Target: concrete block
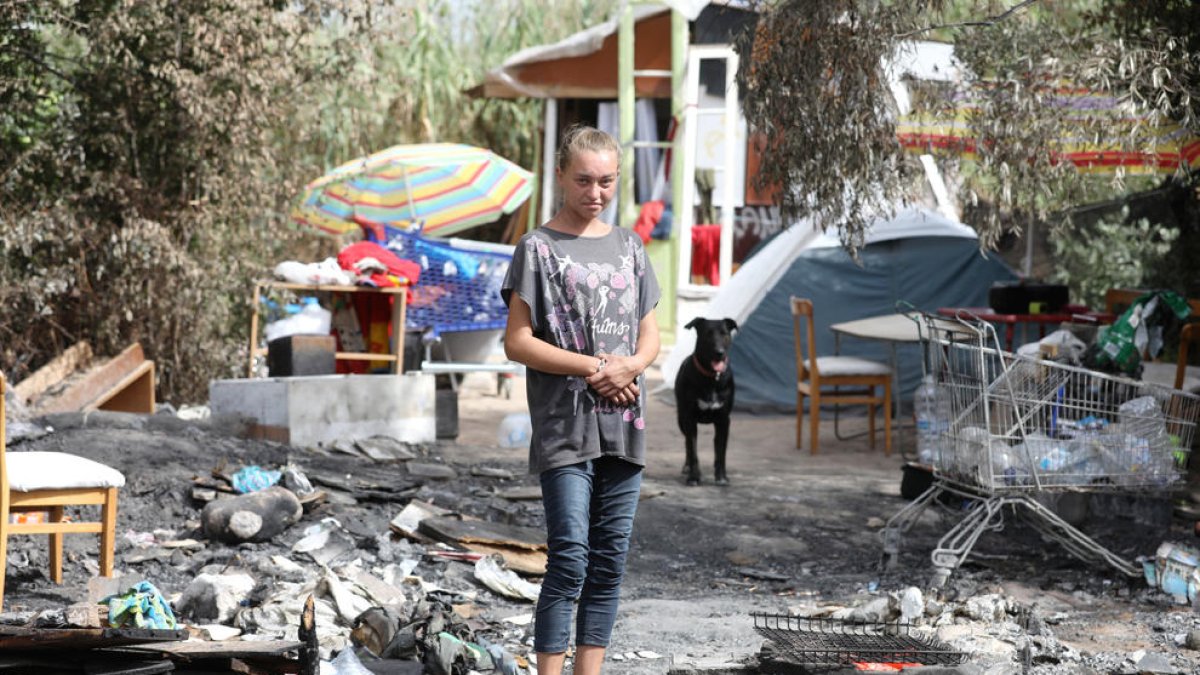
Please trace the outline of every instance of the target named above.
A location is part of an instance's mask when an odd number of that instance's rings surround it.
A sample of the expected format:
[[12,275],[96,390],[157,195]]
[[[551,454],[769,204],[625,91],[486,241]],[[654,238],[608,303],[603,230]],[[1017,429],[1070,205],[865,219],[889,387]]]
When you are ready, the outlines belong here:
[[199,574],[190,584],[177,604],[180,611],[193,620],[201,622],[210,621],[218,623],[226,623],[233,619],[243,600],[247,599],[257,584],[252,577],[243,573],[228,573],[226,574]]
[[339,375],[252,379],[218,380],[210,382],[209,403],[214,425],[238,428],[247,436],[274,440],[296,446],[327,444],[338,440],[353,441],[379,436],[386,436],[408,443],[426,443],[436,441],[435,377],[431,374],[408,373],[401,375]]

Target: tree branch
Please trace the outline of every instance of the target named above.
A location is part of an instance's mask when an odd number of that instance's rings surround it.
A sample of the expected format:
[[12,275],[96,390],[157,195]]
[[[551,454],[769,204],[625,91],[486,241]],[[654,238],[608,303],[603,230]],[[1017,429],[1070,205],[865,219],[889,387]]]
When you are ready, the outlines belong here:
[[1039,0],[1022,0],[1022,1],[999,14],[982,20],[961,22],[957,23],[931,26],[896,35],[895,38],[900,39],[908,38],[918,34],[941,29],[972,27],[983,27],[995,25],[996,23],[1005,19],[1016,12],[1038,1]]

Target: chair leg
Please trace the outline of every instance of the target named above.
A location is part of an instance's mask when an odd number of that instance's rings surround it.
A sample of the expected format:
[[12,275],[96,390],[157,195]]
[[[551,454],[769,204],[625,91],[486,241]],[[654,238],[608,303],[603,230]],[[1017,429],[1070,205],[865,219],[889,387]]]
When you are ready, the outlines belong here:
[[876,436],[876,403],[868,403],[868,420],[869,442],[869,448],[874,451],[875,448]]
[[[62,584],[62,563],[64,534],[60,532],[48,534],[49,544],[50,579],[57,584]],[[49,508],[48,516],[51,523],[59,523],[64,521],[64,506],[55,506]]]
[[819,449],[820,397],[815,392],[810,398],[810,411],[811,445],[810,454],[816,455]]
[[[3,608],[4,589],[5,583],[6,563],[7,541],[9,535],[8,528],[10,515],[7,490],[0,490],[0,612]],[[0,398],[4,394],[0,392]]]
[[892,449],[892,392],[891,377],[884,381],[884,416],[885,438],[885,456],[890,456]]
[[117,516],[118,488],[108,488],[106,498],[103,505],[102,526],[100,541],[100,551],[99,555],[100,561],[101,575],[105,577],[113,577],[115,535]]
[[796,432],[795,445],[796,449],[802,449],[802,437],[803,415],[804,395],[797,391],[796,410]]

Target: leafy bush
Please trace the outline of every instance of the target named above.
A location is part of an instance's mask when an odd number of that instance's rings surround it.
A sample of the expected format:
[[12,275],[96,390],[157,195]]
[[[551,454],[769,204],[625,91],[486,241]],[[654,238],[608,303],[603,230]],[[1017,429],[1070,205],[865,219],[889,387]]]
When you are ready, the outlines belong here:
[[1152,224],[1145,218],[1129,222],[1127,208],[1119,214],[1100,219],[1086,227],[1056,230],[1052,237],[1057,271],[1054,280],[1069,285],[1072,299],[1092,307],[1103,306],[1105,291],[1110,288],[1141,288],[1150,272],[1170,251],[1179,234],[1178,229]]
[[314,260],[333,253],[334,242],[297,229],[286,216],[303,185],[338,163],[398,143],[438,141],[482,144],[528,167],[537,155],[539,106],[531,102],[473,100],[463,91],[509,55],[530,44],[553,41],[604,17],[616,0],[581,0],[572,12],[555,0],[301,0],[284,4],[275,0],[145,0],[135,3],[80,0],[69,3],[0,1],[0,305],[0,369],[17,382],[78,340],[89,340],[98,354],[113,354],[137,340],[158,365],[158,399],[181,403],[206,400],[208,380],[246,372],[251,284],[282,259]]

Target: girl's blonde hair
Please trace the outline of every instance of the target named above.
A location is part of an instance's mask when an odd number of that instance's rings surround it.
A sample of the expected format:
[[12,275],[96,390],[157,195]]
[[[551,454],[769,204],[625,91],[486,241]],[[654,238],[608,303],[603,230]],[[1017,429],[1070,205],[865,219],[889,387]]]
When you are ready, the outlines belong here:
[[562,140],[558,150],[556,165],[560,171],[565,171],[573,159],[580,153],[586,151],[598,153],[610,151],[614,154],[619,170],[621,157],[620,146],[616,139],[608,133],[587,125],[576,124],[571,126],[564,132]]

